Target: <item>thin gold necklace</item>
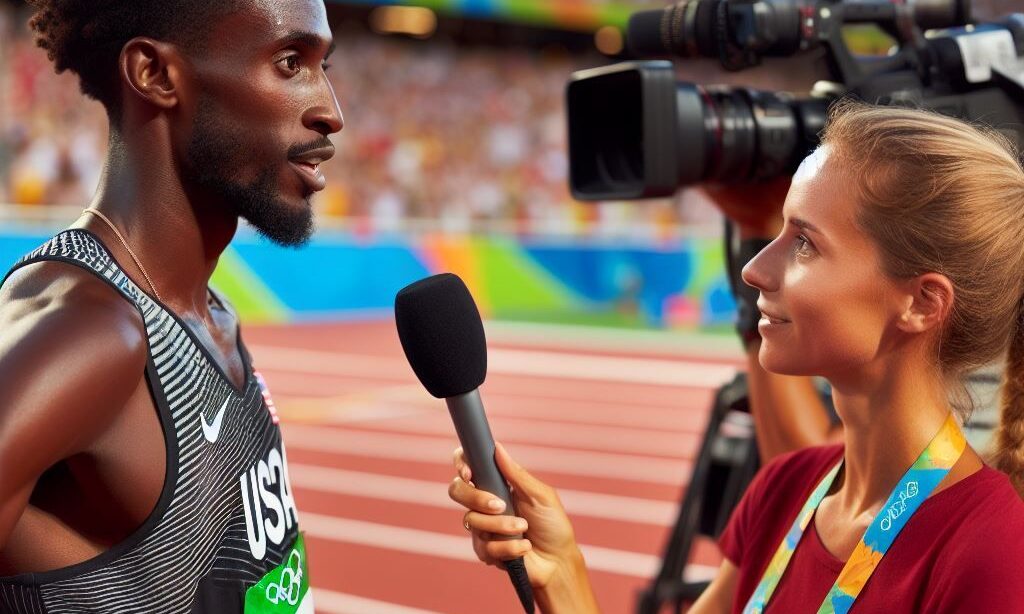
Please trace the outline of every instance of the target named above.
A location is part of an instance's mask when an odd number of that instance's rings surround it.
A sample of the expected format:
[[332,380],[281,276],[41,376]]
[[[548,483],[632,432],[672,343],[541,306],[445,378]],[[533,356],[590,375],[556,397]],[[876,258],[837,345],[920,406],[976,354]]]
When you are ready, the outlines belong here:
[[162,303],[163,301],[152,280],[140,260],[128,244],[125,239],[113,223],[102,213],[94,207],[84,209],[83,213],[91,213],[107,224],[124,247],[148,283],[157,301]]

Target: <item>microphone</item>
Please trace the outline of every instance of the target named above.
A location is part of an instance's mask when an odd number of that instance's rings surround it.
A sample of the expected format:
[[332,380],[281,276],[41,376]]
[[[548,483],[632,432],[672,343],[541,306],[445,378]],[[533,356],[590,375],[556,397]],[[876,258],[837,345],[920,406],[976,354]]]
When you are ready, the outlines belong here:
[[[480,315],[472,297],[462,280],[454,274],[444,273],[417,281],[399,291],[395,300],[395,315],[398,334],[405,354],[417,377],[432,396],[445,399],[476,486],[501,498],[506,504],[504,515],[514,515],[512,499],[506,482],[494,461],[495,447],[478,389],[486,379],[487,361],[486,339]],[[521,603],[528,614],[534,613],[534,599],[523,557],[505,562],[506,568]]]

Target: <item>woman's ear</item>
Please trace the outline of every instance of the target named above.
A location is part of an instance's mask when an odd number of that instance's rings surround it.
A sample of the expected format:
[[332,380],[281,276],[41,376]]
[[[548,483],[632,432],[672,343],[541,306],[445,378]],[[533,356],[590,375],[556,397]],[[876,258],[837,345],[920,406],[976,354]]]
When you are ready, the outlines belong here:
[[946,276],[938,273],[930,272],[919,276],[908,281],[908,298],[906,306],[897,323],[898,329],[911,333],[918,333],[942,326],[952,309],[954,298],[954,291],[952,283]]

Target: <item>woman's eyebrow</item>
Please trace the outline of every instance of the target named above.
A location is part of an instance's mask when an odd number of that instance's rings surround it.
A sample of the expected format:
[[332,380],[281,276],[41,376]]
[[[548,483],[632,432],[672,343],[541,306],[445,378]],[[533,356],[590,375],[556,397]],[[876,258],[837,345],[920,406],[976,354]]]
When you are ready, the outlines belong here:
[[814,225],[807,221],[800,218],[790,218],[790,223],[800,228],[819,234],[824,234],[821,230]]

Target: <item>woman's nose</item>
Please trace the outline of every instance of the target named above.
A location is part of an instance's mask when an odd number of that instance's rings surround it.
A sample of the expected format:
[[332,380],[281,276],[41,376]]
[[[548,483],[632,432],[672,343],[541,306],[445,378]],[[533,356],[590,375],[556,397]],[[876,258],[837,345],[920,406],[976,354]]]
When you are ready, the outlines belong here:
[[772,249],[775,244],[775,241],[764,248],[747,263],[743,268],[741,273],[741,277],[744,283],[763,292],[768,292],[774,290],[776,284],[772,279],[777,279],[777,275],[774,275],[771,269],[772,255]]

